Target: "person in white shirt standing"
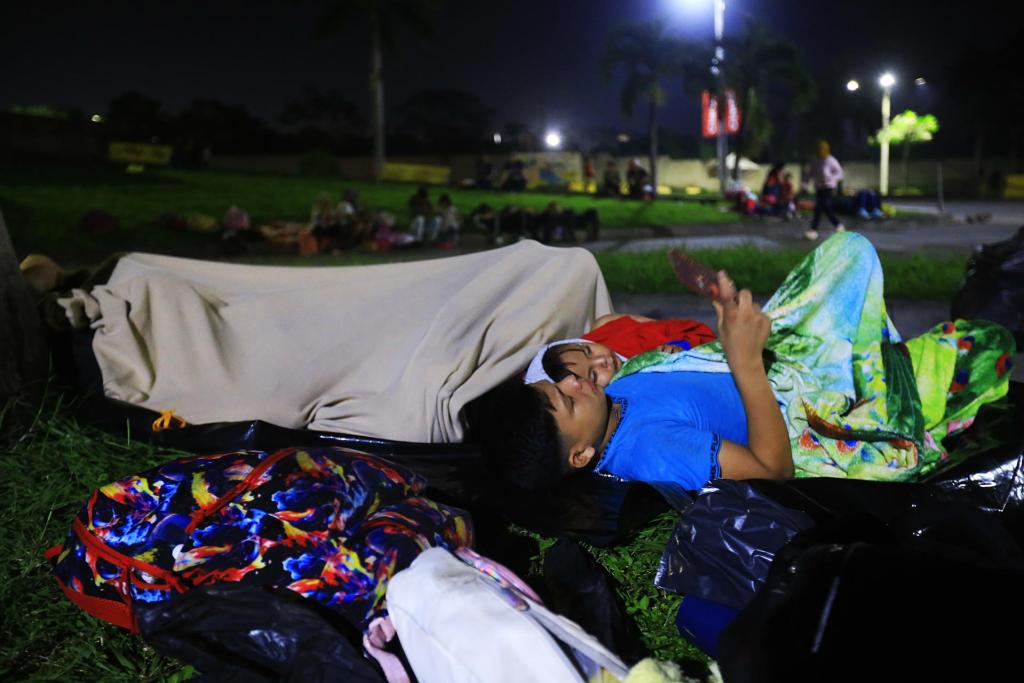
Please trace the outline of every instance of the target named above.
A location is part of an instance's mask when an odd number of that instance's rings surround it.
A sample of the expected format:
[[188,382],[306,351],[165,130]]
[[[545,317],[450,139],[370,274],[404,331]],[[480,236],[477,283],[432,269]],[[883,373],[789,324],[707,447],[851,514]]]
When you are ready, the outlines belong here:
[[816,197],[814,212],[811,226],[804,234],[806,239],[815,240],[819,238],[818,226],[822,213],[826,215],[835,227],[836,232],[845,232],[845,226],[838,220],[833,207],[835,191],[838,184],[845,176],[842,167],[836,158],[831,155],[829,143],[821,140],[818,144],[817,156],[811,163],[809,169],[809,176],[815,187]]

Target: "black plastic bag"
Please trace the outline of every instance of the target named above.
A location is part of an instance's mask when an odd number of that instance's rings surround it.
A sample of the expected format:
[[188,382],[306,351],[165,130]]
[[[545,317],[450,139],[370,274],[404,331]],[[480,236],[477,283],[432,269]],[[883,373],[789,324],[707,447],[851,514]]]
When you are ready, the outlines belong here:
[[342,619],[288,591],[231,585],[196,588],[173,600],[151,605],[137,603],[134,609],[142,637],[158,651],[195,667],[207,680],[244,682],[285,681],[300,683],[325,683],[332,681],[351,683],[382,683],[385,679],[375,665],[363,658],[360,633]]
[[628,613],[622,600],[615,591],[612,577],[588,552],[575,542],[561,539],[546,550],[544,558],[545,601],[552,610],[572,620],[631,665],[650,654],[643,644],[638,626]]
[[920,505],[886,523],[866,515],[845,518],[802,534],[777,555],[764,588],[724,630],[719,641],[719,663],[724,679],[732,683],[810,680],[836,681],[979,680],[992,677],[998,680],[1019,666],[1017,619],[1024,608],[1024,553],[995,517],[964,503],[937,502]]
[[542,534],[578,540],[597,546],[610,546],[624,541],[631,533],[640,529],[656,516],[670,507],[655,489],[641,482],[629,482],[590,473],[575,475],[561,482],[551,491],[538,494],[532,494],[508,487],[501,488],[488,484],[486,490],[489,504],[509,521]]
[[936,472],[926,479],[931,488],[949,499],[968,494],[977,507],[1000,517],[1004,526],[1024,544],[1024,383],[1011,382],[1008,395],[999,401],[982,407],[972,427],[961,434],[944,442],[957,462],[951,467]]
[[997,519],[1000,526],[1024,544],[1024,385],[1012,382],[1009,395],[1000,401],[982,407],[971,429],[945,442],[950,451],[950,465],[920,483],[901,483],[822,478],[801,479],[779,482],[762,480],[746,482],[715,481],[713,490],[700,496],[689,511],[685,511],[664,552],[655,583],[664,589],[739,608],[744,606],[765,579],[774,554],[799,530],[815,525],[833,524],[842,519],[867,518],[882,524],[905,518],[914,509],[957,504]]
[[792,539],[798,532],[813,525],[813,520],[803,512],[789,509],[767,497],[745,481],[715,480],[706,487],[689,508],[683,512],[663,552],[654,583],[665,590],[699,598],[737,609],[746,605],[764,581],[776,552]]
[[1019,348],[1024,346],[1024,227],[1010,239],[1002,242],[981,246],[968,260],[964,282],[953,298],[951,309],[951,318],[984,319],[1000,323],[1013,333]]

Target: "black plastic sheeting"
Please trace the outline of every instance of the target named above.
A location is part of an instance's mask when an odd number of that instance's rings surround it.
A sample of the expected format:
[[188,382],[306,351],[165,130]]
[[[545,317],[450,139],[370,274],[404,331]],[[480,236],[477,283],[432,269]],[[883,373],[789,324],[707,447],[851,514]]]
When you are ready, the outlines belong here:
[[202,672],[197,681],[326,683],[330,681],[344,681],[348,683],[383,683],[384,677],[377,667],[362,655],[360,633],[337,616],[286,590],[270,590],[234,584],[193,589],[178,599],[153,605],[137,604],[134,609],[142,637],[159,652],[191,665]]
[[815,524],[808,515],[798,510],[791,510],[765,496],[746,481],[715,480],[699,495],[690,508],[683,513],[664,550],[655,579],[655,584],[662,589],[737,609],[744,607],[763,583],[777,551],[801,531]]
[[867,515],[839,519],[804,533],[779,552],[763,589],[724,630],[719,640],[719,664],[724,679],[732,683],[812,681],[1008,680],[1019,670],[1019,621],[1024,605],[1024,551],[997,518],[962,502],[932,501],[912,508],[885,523]]
[[1000,323],[1014,334],[1019,348],[1024,348],[1024,226],[1010,240],[982,246],[968,259],[964,283],[952,299],[951,318],[991,320]]
[[[866,519],[882,525],[919,524],[909,531],[921,538],[931,532],[914,516],[915,510],[960,509],[989,518],[1009,536],[1024,542],[1024,384],[1012,383],[1008,397],[982,408],[972,428],[945,443],[951,450],[949,465],[919,484],[816,478],[785,481],[717,481],[684,512],[663,554],[656,582],[661,588],[737,608],[744,607],[765,582],[776,553],[801,531],[850,519]],[[943,519],[943,534],[958,533],[953,519]],[[963,543],[970,543],[977,529],[963,527]]]
[[[405,466],[427,479],[429,498],[471,511],[482,539],[481,523],[499,517],[540,533],[562,536],[600,546],[615,544],[668,508],[663,498],[648,485],[589,474],[574,476],[548,495],[527,497],[496,486],[485,473],[479,446],[473,443],[438,444],[401,442],[336,433],[284,428],[262,421],[212,423],[154,432],[151,425],[159,414],[147,409],[91,394],[83,398],[78,407],[77,417],[106,431],[161,446],[193,453],[213,453],[238,449],[274,450],[279,448],[301,446],[343,446],[376,455]],[[508,558],[494,552],[494,559],[512,565]]]
[[613,579],[592,555],[575,542],[561,538],[544,552],[544,598],[548,607],[578,624],[631,666],[651,654],[643,644],[639,628],[627,611],[624,603],[615,590]]

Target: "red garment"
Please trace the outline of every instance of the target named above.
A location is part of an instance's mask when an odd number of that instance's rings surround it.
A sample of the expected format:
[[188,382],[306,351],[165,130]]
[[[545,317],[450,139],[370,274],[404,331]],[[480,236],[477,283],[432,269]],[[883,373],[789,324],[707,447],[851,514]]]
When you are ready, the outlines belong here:
[[693,347],[715,340],[717,336],[706,324],[691,320],[656,320],[648,322],[638,322],[626,315],[605,324],[583,335],[584,339],[605,345],[614,351],[628,358],[670,342],[681,341],[687,342]]

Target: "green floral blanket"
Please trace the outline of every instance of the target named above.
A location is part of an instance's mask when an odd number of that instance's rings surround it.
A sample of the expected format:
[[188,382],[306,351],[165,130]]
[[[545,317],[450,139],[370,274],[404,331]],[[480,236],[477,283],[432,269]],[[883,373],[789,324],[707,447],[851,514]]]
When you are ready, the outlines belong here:
[[[945,321],[920,337],[903,342],[887,313],[883,297],[883,274],[876,254],[868,239],[854,233],[838,233],[813,250],[789,275],[764,308],[773,325],[767,345],[768,378],[788,424],[797,477],[824,476],[882,480],[911,480],[928,473],[948,457],[941,444],[943,438],[969,426],[982,405],[1006,394],[1015,346],[1009,331],[988,321]],[[716,341],[673,356],[655,351],[636,356],[623,366],[617,377],[640,372],[729,372],[720,344]]]

